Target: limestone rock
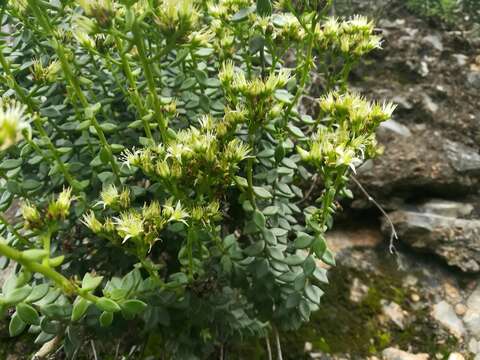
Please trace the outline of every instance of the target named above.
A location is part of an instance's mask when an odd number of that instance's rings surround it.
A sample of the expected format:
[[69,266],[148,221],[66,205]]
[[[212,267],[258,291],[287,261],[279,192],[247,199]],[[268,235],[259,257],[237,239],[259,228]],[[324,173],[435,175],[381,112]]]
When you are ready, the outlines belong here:
[[[397,231],[400,240],[404,241],[414,248],[427,252],[435,253],[444,259],[449,265],[457,267],[466,272],[476,272],[480,271],[480,220],[469,220],[412,211],[397,210],[389,215]],[[389,224],[384,220],[382,228],[387,235],[390,230]]]
[[386,360],[427,360],[429,359],[429,355],[424,353],[418,354],[414,354],[410,353],[394,348],[391,348],[393,347],[385,349],[382,353],[383,359]]
[[433,306],[433,309],[431,314],[433,318],[437,321],[459,339],[465,335],[465,328],[461,320],[459,319],[451,305],[445,301],[441,301]]

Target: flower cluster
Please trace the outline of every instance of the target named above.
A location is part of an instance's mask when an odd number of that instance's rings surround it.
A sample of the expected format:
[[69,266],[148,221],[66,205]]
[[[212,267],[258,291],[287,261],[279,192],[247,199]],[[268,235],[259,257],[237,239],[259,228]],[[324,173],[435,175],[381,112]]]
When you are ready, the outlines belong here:
[[381,103],[368,101],[363,97],[355,93],[346,93],[332,92],[318,99],[322,115],[328,118],[329,123],[345,124],[354,135],[374,131],[378,126],[382,122],[390,119],[396,107],[393,103],[387,102]]
[[26,106],[16,101],[3,99],[0,99],[0,150],[4,150],[20,141],[25,135],[29,138],[30,134],[29,116],[26,113]]
[[194,189],[200,193],[210,193],[230,185],[238,168],[238,164],[248,156],[249,148],[237,138],[224,142],[217,136],[215,120],[206,115],[201,121],[201,128],[192,127],[178,132],[175,139],[164,145],[160,144],[142,149],[124,152],[124,160],[127,166],[134,166],[139,168],[150,177],[157,178],[169,189],[171,194],[175,195],[179,188],[186,189]]
[[375,154],[376,142],[374,133],[380,123],[387,120],[391,117],[396,106],[391,103],[382,103],[370,102],[359,95],[352,93],[344,93],[332,92],[319,99],[319,103],[321,111],[320,116],[324,117],[323,122],[330,126],[321,126],[315,134],[311,137],[308,150],[297,147],[299,153],[302,159],[319,167],[325,166],[332,167],[346,166],[354,169],[356,165],[362,162],[366,156]]
[[25,227],[30,228],[42,228],[46,223],[64,220],[69,215],[71,204],[76,198],[72,193],[72,188],[64,188],[62,192],[54,199],[49,202],[45,210],[39,210],[37,206],[28,201],[23,202],[20,208],[21,214],[25,222]]
[[344,55],[349,57],[353,56],[357,58],[375,49],[380,48],[381,44],[381,38],[374,34],[374,27],[373,22],[369,21],[366,17],[360,16],[355,16],[347,21],[338,21],[338,19],[332,17],[322,25],[317,25],[315,32],[316,43],[319,49],[331,51],[337,51]]
[[170,36],[174,36],[178,39],[181,39],[193,31],[197,27],[199,20],[199,13],[194,0],[162,0],[159,5],[155,20],[161,32],[165,35]]

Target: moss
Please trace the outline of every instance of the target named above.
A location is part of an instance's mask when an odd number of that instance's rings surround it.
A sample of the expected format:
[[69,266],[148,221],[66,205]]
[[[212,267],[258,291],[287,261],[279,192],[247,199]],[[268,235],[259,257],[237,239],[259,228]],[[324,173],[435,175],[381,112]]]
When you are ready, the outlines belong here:
[[[334,354],[348,354],[364,357],[380,353],[384,349],[390,346],[397,346],[401,348],[410,348],[414,351],[447,356],[452,351],[457,349],[457,342],[455,338],[437,331],[429,317],[428,310],[415,310],[409,300],[409,290],[402,286],[403,278],[406,274],[397,270],[394,264],[387,261],[380,266],[379,274],[368,273],[358,270],[339,266],[330,272],[330,285],[326,287],[321,308],[312,318],[311,322],[303,327],[299,331],[290,333],[284,335],[287,359],[300,359],[304,357],[303,348],[305,342],[311,342],[314,350]],[[403,331],[392,324],[381,323],[379,316],[382,312],[382,300],[395,302],[410,313],[412,320]],[[369,287],[368,293],[360,303],[352,303],[349,298],[351,285],[354,278],[358,278]]]

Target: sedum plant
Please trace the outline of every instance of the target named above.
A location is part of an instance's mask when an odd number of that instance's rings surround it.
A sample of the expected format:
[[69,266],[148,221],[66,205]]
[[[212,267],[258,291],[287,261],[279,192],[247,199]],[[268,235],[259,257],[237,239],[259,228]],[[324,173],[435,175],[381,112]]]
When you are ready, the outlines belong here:
[[[320,305],[323,287],[328,283],[325,266],[336,263],[324,237],[332,225],[339,198],[352,196],[346,184],[354,169],[376,153],[375,129],[392,115],[393,104],[372,102],[349,90],[346,82],[353,65],[365,54],[381,46],[371,22],[360,16],[347,19],[328,18],[329,1],[211,0],[21,0],[1,2],[0,103],[0,210],[8,213],[1,216],[0,251],[2,266],[15,262],[14,270],[1,289],[0,314],[9,317],[9,332],[14,337],[26,331],[35,335],[35,343],[60,346],[69,358],[83,352],[87,340],[94,340],[104,326],[115,330],[115,336],[139,334],[162,350],[164,358],[208,358],[249,337],[278,337],[279,331],[299,328]],[[320,95],[312,89],[312,75],[321,76]],[[310,110],[300,106],[306,98],[314,102]]]

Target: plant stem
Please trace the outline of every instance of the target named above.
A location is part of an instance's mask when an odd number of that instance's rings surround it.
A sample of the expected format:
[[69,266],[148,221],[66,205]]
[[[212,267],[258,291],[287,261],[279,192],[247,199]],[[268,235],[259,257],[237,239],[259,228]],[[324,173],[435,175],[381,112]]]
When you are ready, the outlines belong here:
[[151,97],[152,95],[155,113],[159,126],[160,136],[164,144],[167,140],[167,123],[165,118],[161,107],[160,100],[157,93],[156,85],[152,70],[150,66],[150,62],[147,58],[145,50],[143,41],[139,29],[139,25],[135,24],[132,29],[133,35],[133,41],[137,48],[139,56],[145,76]]
[[48,266],[25,258],[22,252],[19,251],[6,244],[3,240],[0,240],[0,254],[20,264],[28,270],[32,272],[40,273],[57,284],[65,294],[70,295],[76,294],[94,303],[98,300],[98,297],[88,292],[84,291],[71,281],[60,273]]
[[[52,38],[53,45],[58,57],[65,77],[85,110],[90,107],[89,103],[80,86],[78,79],[72,72],[69,61],[67,59],[63,45],[58,41],[57,36],[50,23],[47,16],[46,16],[36,0],[28,0],[31,9],[35,16],[42,26]],[[120,183],[120,170],[114,158],[112,150],[107,140],[103,131],[94,114],[93,113],[89,120],[94,128],[100,141],[106,152],[114,174],[118,183]]]
[[139,94],[135,79],[133,74],[127,57],[123,48],[122,41],[119,37],[115,31],[113,31],[112,34],[120,56],[123,70],[128,81],[129,85],[133,92],[133,101],[137,108],[141,116],[145,132],[148,138],[153,140],[153,138],[148,120],[144,119],[144,117],[147,113],[146,109],[145,109]]
[[[8,76],[16,93],[24,104],[26,105],[29,111],[33,116],[33,124],[40,135],[47,145],[52,154],[52,156],[66,180],[72,188],[77,189],[77,184],[65,165],[60,159],[60,155],[42,125],[38,116],[33,115],[36,111],[34,103],[29,97],[25,95],[22,88],[20,87],[12,73],[8,62],[5,58],[2,51],[0,51],[0,63],[7,76]],[[43,156],[45,156],[39,147],[32,141],[26,140]]]

